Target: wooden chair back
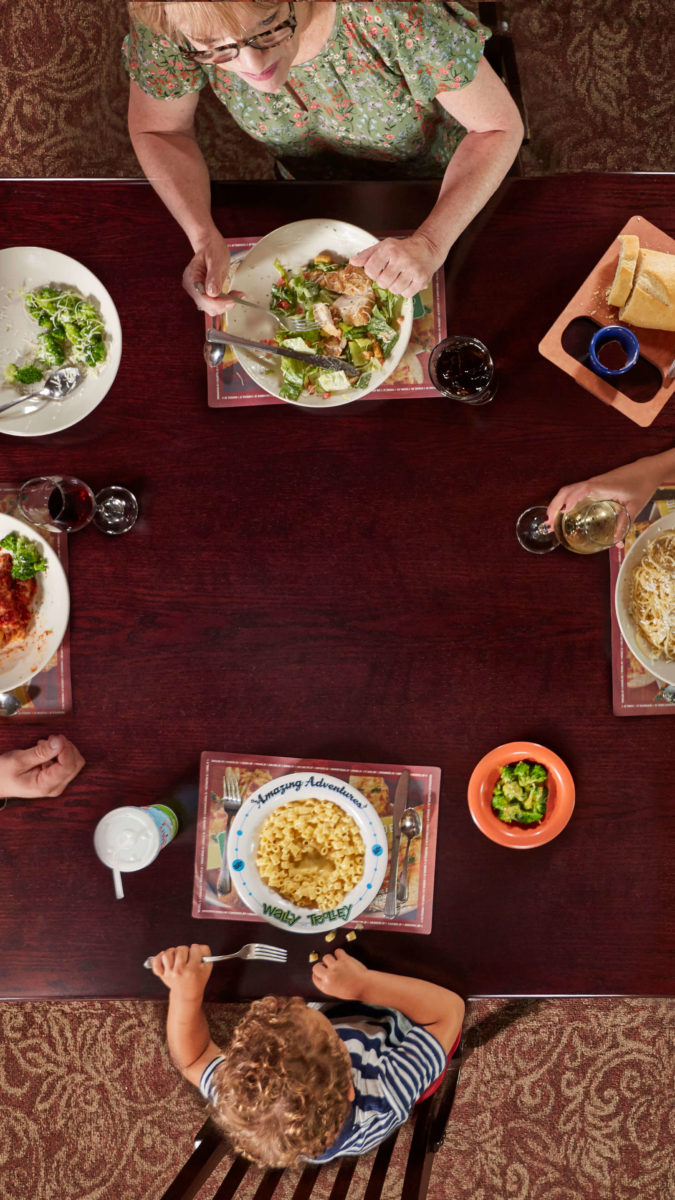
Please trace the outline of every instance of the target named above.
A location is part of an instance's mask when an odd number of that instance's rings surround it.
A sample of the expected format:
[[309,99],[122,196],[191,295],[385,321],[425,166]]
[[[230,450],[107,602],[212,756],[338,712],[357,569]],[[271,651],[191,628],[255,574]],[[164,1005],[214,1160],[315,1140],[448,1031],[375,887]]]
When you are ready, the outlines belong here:
[[[459,1049],[449,1063],[444,1080],[438,1091],[416,1106],[410,1118],[414,1124],[401,1192],[401,1200],[425,1200],[435,1154],[443,1143],[461,1071],[463,1044]],[[225,1136],[210,1117],[196,1136],[194,1151],[160,1200],[193,1200],[228,1152],[230,1148]],[[394,1149],[401,1126],[375,1150],[368,1182],[362,1195],[351,1200],[380,1200]],[[211,1200],[232,1200],[252,1164],[237,1154]],[[359,1157],[345,1157],[340,1160],[330,1195],[330,1200],[346,1200]],[[307,1165],[300,1173],[291,1200],[309,1200],[323,1167]],[[287,1173],[284,1169],[268,1169],[262,1177],[252,1200],[271,1200],[280,1182]]]

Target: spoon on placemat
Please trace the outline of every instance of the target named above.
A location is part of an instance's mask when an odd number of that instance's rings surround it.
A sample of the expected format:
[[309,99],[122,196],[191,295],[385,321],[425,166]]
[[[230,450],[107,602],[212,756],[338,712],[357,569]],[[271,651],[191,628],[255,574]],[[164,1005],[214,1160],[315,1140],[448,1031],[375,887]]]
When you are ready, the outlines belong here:
[[22,706],[21,700],[12,692],[0,693],[0,715],[10,717],[19,711]]
[[410,848],[411,841],[420,836],[422,829],[422,820],[418,812],[414,808],[404,810],[400,826],[401,835],[407,837],[407,842],[403,868],[401,878],[397,890],[397,900],[402,903],[408,900],[408,875]]
[[49,400],[59,400],[63,399],[78,386],[83,377],[82,372],[79,367],[65,367],[51,374],[44,382],[40,389],[0,406],[0,413],[12,408],[33,398],[41,398]]

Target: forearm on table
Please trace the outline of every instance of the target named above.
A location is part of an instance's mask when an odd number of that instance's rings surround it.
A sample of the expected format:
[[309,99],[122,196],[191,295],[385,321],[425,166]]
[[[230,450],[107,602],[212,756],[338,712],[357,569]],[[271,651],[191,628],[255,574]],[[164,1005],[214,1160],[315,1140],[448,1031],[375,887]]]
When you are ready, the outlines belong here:
[[445,258],[458,237],[487,202],[504,178],[514,160],[521,142],[522,130],[507,129],[484,132],[468,132],[453,155],[445,171],[438,198],[427,218],[422,223],[418,231],[426,236]]
[[362,990],[358,998],[364,1003],[397,1009],[414,1022],[423,1025],[445,1024],[459,1032],[464,1012],[464,1003],[458,995],[449,989],[420,979],[370,970],[366,976]]
[[208,1024],[201,1000],[188,1000],[184,999],[170,992],[167,1020],[167,1039],[170,1056],[173,1063],[183,1073],[200,1058],[209,1045],[211,1038]]
[[646,475],[656,488],[661,484],[675,481],[675,446],[667,450],[651,456],[646,456],[636,461],[636,467],[644,471]]
[[186,234],[195,252],[210,235],[217,231],[211,215],[211,195],[208,168],[195,139],[188,133],[137,132],[132,134],[134,150],[148,180]]

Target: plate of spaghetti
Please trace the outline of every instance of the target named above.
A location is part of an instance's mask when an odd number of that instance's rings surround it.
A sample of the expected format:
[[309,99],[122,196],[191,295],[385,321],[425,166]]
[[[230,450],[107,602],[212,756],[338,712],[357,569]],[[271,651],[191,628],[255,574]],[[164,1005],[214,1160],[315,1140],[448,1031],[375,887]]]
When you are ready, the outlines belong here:
[[636,540],[626,555],[618,576],[615,595],[616,614],[623,637],[631,651],[645,669],[662,682],[675,685],[675,511],[652,523]]
[[46,667],[59,648],[67,627],[69,615],[69,590],[65,573],[56,553],[37,530],[25,522],[0,513],[0,543],[12,534],[28,541],[40,563],[37,573],[30,578],[16,578],[14,564],[15,554],[0,545],[0,692],[5,692],[24,684]]

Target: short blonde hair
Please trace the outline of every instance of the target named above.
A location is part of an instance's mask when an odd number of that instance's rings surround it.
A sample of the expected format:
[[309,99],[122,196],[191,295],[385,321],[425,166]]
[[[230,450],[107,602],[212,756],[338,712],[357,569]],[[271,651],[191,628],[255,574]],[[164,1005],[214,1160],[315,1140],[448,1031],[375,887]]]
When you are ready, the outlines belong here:
[[165,3],[132,0],[127,4],[131,17],[157,33],[164,35],[175,41],[185,37],[207,42],[222,36],[243,37],[243,29],[239,19],[244,10],[249,10],[253,7],[260,11],[260,21],[279,7],[279,3],[266,0],[173,0]]
[[350,1110],[349,1094],[352,1078],[348,1053],[337,1033],[327,1028],[309,1031],[303,1015],[307,1008],[302,998],[269,996],[253,1002],[234,1032],[232,1042],[225,1052],[225,1061],[214,1072],[214,1083],[217,1099],[214,1105],[214,1116],[233,1142],[235,1150],[259,1165],[271,1167],[299,1166],[304,1157],[316,1157],[328,1148],[336,1138]]

